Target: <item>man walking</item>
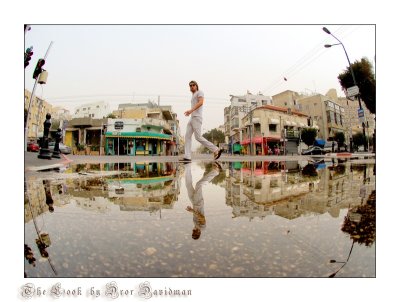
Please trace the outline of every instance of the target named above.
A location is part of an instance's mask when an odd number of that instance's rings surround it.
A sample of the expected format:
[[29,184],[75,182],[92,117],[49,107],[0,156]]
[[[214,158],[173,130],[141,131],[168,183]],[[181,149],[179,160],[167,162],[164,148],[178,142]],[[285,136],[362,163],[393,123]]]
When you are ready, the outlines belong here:
[[180,159],[180,161],[185,162],[191,162],[192,135],[194,134],[196,140],[201,143],[204,147],[208,148],[214,154],[214,160],[218,159],[221,156],[222,150],[210,142],[201,135],[202,117],[203,106],[204,100],[204,92],[200,91],[198,85],[196,81],[191,81],[189,84],[190,90],[192,93],[191,106],[193,107],[189,110],[185,111],[185,116],[192,115],[188,123],[185,138],[185,154],[183,159]]

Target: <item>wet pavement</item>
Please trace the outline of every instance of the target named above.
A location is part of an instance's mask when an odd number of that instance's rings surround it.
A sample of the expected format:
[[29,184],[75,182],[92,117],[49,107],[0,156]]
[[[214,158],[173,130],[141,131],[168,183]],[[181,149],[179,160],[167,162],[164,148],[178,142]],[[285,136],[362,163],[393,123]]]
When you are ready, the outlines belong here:
[[327,160],[220,162],[220,166],[212,162],[198,161],[186,165],[173,162],[99,163],[66,164],[63,168],[54,171],[25,173],[25,273],[27,277],[375,277],[375,160]]

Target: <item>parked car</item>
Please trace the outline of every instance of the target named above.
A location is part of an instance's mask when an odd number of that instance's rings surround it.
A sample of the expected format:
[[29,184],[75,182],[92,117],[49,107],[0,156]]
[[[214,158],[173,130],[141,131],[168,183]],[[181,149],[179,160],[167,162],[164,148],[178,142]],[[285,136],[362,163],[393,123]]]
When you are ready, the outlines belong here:
[[327,152],[332,152],[332,143],[334,146],[334,152],[337,151],[338,151],[338,147],[337,142],[331,141],[327,141],[329,142],[325,142],[327,143],[325,144],[323,149]]
[[27,147],[27,151],[34,152],[38,152],[40,148],[38,144],[36,142],[30,141],[32,142],[28,142]]
[[[70,147],[63,144],[64,143],[59,143],[59,148],[61,153],[66,154],[70,154],[72,152]],[[48,147],[49,145],[49,149],[52,153],[54,150],[55,142],[49,142]]]
[[323,148],[316,146],[314,146],[309,149],[302,152],[302,155],[322,155],[327,153]]

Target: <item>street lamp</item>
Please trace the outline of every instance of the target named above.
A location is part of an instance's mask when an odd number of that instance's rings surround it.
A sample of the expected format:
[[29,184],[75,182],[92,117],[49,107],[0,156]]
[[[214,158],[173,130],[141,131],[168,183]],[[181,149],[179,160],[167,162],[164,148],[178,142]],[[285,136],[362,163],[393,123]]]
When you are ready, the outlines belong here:
[[[356,88],[358,92],[358,88],[356,80],[353,69],[350,62],[347,52],[342,42],[335,36],[325,27],[322,27],[323,31],[335,38],[339,43],[333,44],[325,44],[324,46],[325,48],[329,48],[336,45],[340,45],[342,46],[346,56],[349,66],[350,71],[352,76],[354,87],[356,87]],[[363,110],[361,103],[360,97],[359,96],[359,92],[354,96],[358,99],[359,107],[359,111],[362,112]],[[364,137],[366,137],[365,134],[365,124],[366,123],[362,122],[363,134]],[[366,147],[364,144],[364,151]]]

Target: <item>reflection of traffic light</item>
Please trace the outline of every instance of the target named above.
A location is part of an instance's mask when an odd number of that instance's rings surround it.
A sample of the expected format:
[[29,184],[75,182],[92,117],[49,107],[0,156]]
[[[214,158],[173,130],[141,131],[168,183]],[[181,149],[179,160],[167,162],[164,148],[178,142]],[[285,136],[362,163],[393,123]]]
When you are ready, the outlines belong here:
[[43,59],[39,59],[35,68],[33,75],[33,79],[37,79],[37,78],[43,70],[42,67],[44,66],[45,62],[45,60]]
[[29,61],[30,61],[33,54],[32,49],[34,48],[32,47],[28,48],[27,47],[24,57],[24,64],[25,68],[29,65]]

